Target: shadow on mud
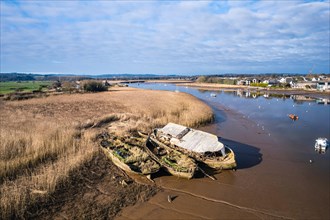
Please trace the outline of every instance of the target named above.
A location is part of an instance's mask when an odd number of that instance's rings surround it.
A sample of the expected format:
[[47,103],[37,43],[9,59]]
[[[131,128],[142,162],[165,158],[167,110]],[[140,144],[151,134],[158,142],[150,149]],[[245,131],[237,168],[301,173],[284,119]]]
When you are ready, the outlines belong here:
[[220,141],[229,147],[234,151],[236,159],[237,167],[237,169],[244,169],[252,167],[257,165],[261,163],[262,161],[262,154],[260,153],[260,149],[256,147],[242,143],[231,140],[230,139],[220,138],[219,141]]

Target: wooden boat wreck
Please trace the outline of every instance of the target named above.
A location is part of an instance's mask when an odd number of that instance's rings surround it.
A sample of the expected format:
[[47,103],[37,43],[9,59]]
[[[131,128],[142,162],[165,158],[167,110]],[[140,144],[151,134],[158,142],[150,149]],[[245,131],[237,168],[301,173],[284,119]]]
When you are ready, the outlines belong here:
[[172,123],[168,123],[165,127],[158,129],[154,129],[154,130],[150,137],[151,140],[159,145],[163,144],[179,151],[212,168],[216,170],[227,169],[233,169],[237,166],[234,153],[229,147],[218,141],[218,137],[212,134],[190,128],[180,125]]
[[111,159],[114,164],[123,170],[128,173],[136,174],[140,174],[147,175],[158,172],[160,168],[159,164],[150,157],[144,150],[144,149],[136,145],[132,145],[131,143],[127,143],[120,139],[114,136],[111,136],[107,133],[101,135],[100,140],[101,138],[100,144],[102,150],[109,159]]
[[194,160],[186,155],[185,155],[178,151],[156,141],[155,141],[148,136],[145,145],[146,150],[151,157],[156,161],[169,173],[175,176],[183,178],[190,179],[194,176],[197,166]]

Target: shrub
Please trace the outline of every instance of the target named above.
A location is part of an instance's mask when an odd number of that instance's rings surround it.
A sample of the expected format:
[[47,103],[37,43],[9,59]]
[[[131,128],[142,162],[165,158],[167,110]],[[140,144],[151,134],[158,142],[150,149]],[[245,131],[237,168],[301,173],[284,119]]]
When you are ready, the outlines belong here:
[[61,86],[63,91],[66,91],[71,93],[72,92],[76,89],[75,86],[74,82],[66,81],[65,80],[62,84],[61,82]]
[[61,82],[57,80],[58,81],[53,82],[51,86],[52,88],[56,89],[60,87],[62,87],[62,83]]
[[205,76],[201,76],[197,78],[196,82],[201,83],[203,83],[207,81],[207,78]]
[[95,92],[106,91],[108,90],[107,86],[103,85],[101,82],[95,81],[89,81],[85,83],[83,87],[85,91],[91,92]]

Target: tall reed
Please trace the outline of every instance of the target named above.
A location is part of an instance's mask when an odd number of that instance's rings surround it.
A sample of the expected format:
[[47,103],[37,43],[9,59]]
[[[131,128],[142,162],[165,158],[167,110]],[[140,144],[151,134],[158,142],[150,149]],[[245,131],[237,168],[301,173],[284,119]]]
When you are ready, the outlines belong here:
[[[31,141],[26,143],[35,148],[18,153],[17,157],[12,158],[12,152],[8,149],[4,155],[6,159],[10,158],[10,161],[16,160],[5,167],[7,172],[3,173],[3,182],[0,188],[0,193],[1,197],[0,201],[1,217],[5,219],[15,217],[24,218],[24,214],[28,206],[32,205],[36,202],[46,198],[55,191],[57,185],[64,182],[70,173],[84,163],[90,160],[97,151],[97,147],[93,144],[91,136],[96,135],[87,131],[79,137],[73,135],[76,131],[72,128],[65,128],[62,134],[56,126],[47,131],[47,135],[42,138],[38,134],[33,132],[27,136],[26,140]],[[25,175],[17,175],[13,181],[5,177],[13,177],[18,168],[25,169]],[[49,162],[45,163],[47,155],[57,155]],[[38,145],[33,142],[33,138],[38,138]],[[38,158],[41,160],[37,163],[34,158]],[[27,158],[21,160],[20,157]]]
[[83,94],[65,95],[21,101],[5,102],[0,102],[0,202],[1,218],[24,218],[28,208],[41,201],[46,201],[50,194],[54,192],[58,186],[67,181],[70,173],[92,158],[98,152],[97,143],[93,142],[94,136],[103,129],[109,129],[122,134],[139,130],[149,132],[152,128],[163,126],[169,122],[173,122],[192,127],[201,125],[212,120],[213,114],[211,108],[189,94],[160,91],[150,91],[122,88],[115,91],[96,94]]

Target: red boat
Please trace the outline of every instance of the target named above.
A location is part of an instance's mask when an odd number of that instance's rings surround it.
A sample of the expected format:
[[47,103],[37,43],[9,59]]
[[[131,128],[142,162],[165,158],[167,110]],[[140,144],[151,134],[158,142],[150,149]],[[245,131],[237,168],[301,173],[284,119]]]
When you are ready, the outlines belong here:
[[298,116],[294,114],[289,114],[289,116],[288,114],[289,118],[295,121],[296,120],[298,120]]

